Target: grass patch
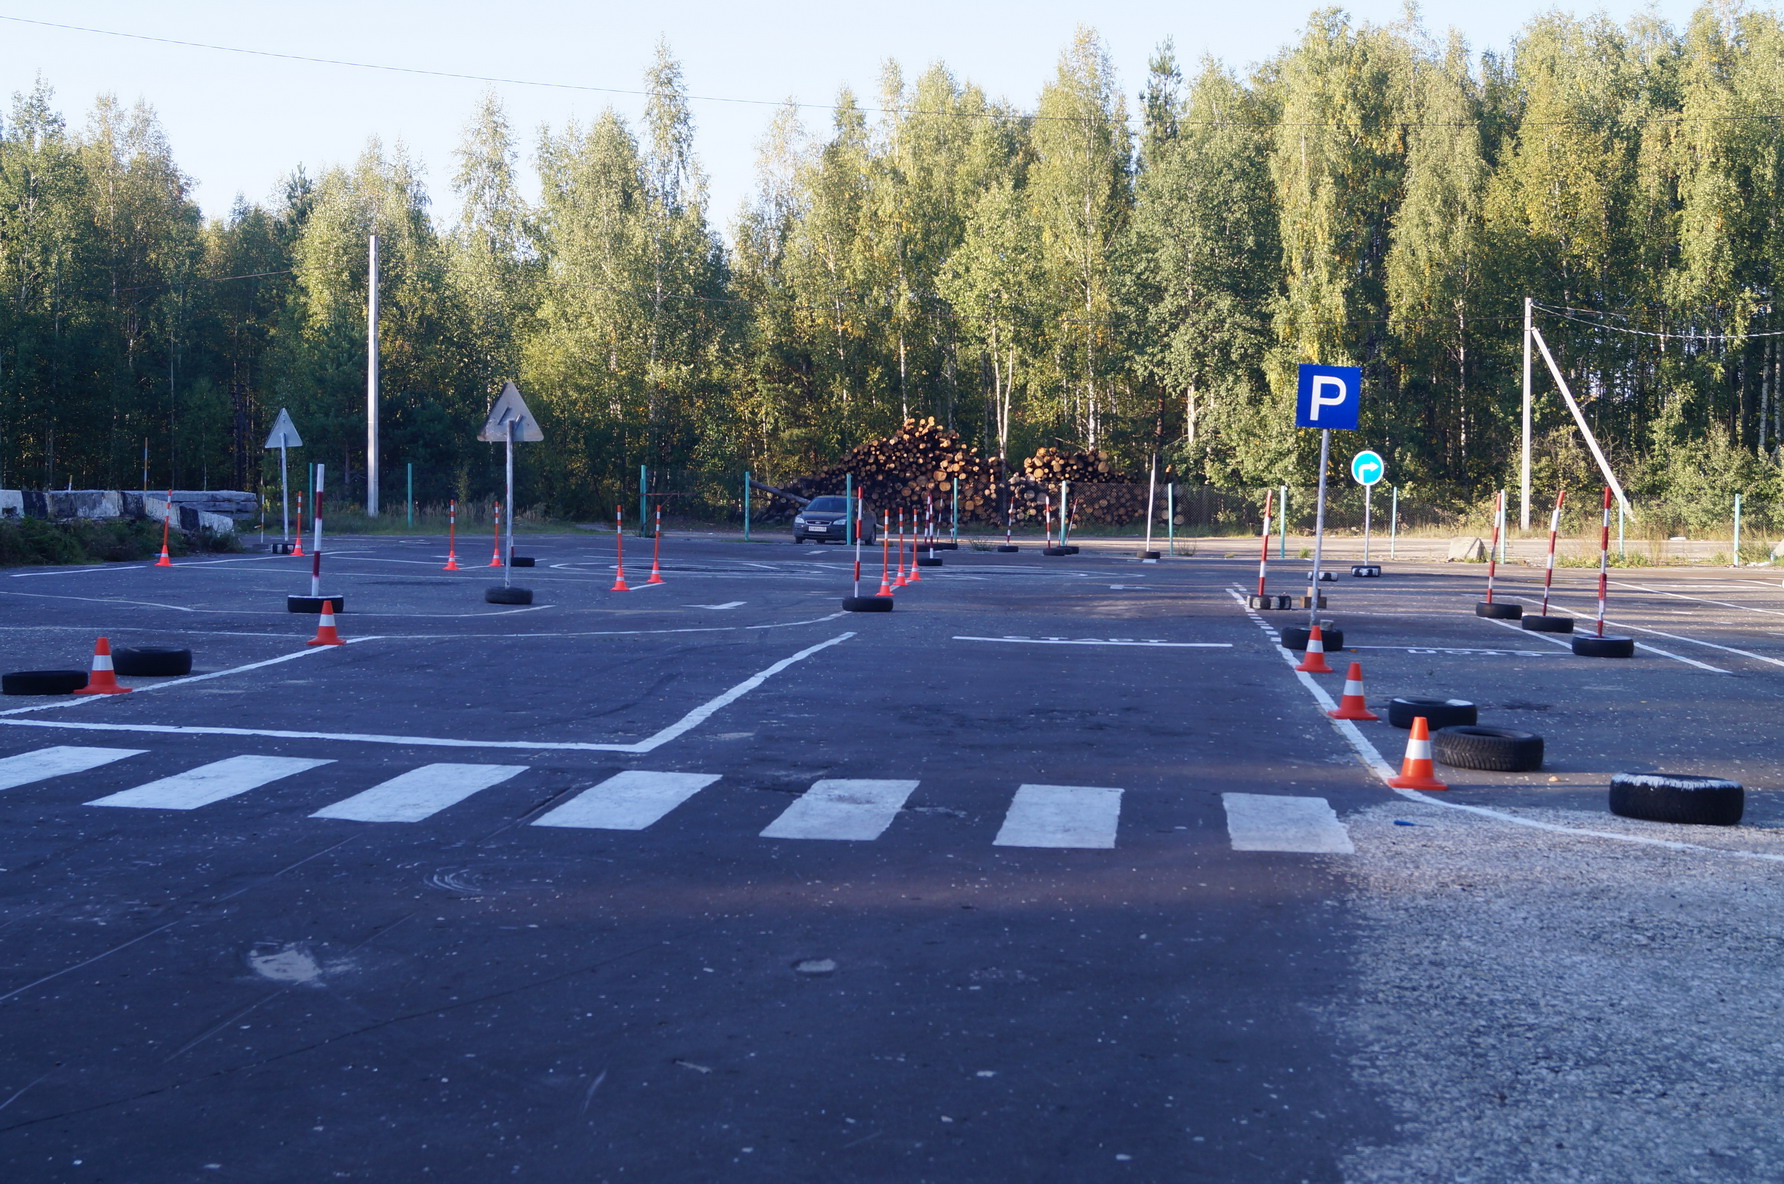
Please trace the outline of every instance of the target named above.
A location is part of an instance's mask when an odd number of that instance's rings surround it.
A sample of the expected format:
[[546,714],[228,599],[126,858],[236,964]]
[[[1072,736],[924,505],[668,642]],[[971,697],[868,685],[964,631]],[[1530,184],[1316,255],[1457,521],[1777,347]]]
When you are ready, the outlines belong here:
[[[163,529],[158,521],[121,519],[56,521],[31,518],[0,518],[0,566],[72,565],[145,560],[159,554]],[[176,557],[200,552],[241,550],[234,535],[218,535],[205,530],[193,537],[174,530],[168,540],[169,554]]]

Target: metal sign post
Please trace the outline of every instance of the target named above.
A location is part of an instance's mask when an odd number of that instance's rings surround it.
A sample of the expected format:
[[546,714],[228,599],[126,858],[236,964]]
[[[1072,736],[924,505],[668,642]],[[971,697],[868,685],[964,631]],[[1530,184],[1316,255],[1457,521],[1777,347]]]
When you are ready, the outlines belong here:
[[515,385],[508,381],[493,406],[477,439],[486,442],[501,442],[506,445],[505,470],[506,505],[508,509],[505,544],[506,553],[503,557],[504,590],[510,586],[513,550],[513,528],[516,515],[514,489],[514,444],[518,442],[541,442],[543,435]]
[[1363,560],[1361,564],[1352,566],[1352,576],[1364,576],[1379,575],[1379,567],[1370,563],[1370,552],[1372,516],[1371,496],[1373,486],[1381,481],[1385,473],[1385,465],[1380,455],[1370,450],[1364,450],[1352,458],[1350,469],[1354,480],[1363,485],[1365,492],[1365,507]]
[[287,447],[302,447],[302,441],[290,417],[287,409],[281,408],[264,446],[265,450],[277,447],[280,456],[282,537],[285,548],[289,551],[291,542],[289,496],[287,474]]
[[1295,426],[1321,429],[1321,450],[1318,477],[1313,565],[1307,602],[1310,629],[1318,623],[1317,615],[1320,604],[1319,586],[1322,580],[1323,537],[1331,430],[1356,430],[1360,412],[1361,368],[1303,364],[1299,366]]

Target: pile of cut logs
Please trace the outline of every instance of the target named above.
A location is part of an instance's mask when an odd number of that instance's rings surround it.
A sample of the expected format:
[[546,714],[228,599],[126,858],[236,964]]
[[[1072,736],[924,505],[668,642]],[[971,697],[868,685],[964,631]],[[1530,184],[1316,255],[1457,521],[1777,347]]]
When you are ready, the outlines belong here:
[[1010,480],[1014,517],[1018,520],[1041,520],[1049,500],[1057,514],[1060,483],[1067,482],[1076,523],[1123,524],[1144,519],[1147,489],[1095,450],[1072,452],[1043,447],[1023,462],[1023,474]]

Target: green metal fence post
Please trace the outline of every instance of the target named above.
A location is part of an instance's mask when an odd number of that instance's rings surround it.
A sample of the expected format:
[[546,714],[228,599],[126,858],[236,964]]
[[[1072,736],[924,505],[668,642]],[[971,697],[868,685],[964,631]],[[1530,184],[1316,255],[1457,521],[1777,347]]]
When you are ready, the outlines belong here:
[[856,514],[854,506],[852,474],[845,474],[845,546],[853,546]]
[[1397,485],[1392,487],[1392,502],[1390,548],[1390,559],[1396,558],[1397,534]]
[[1738,569],[1741,565],[1740,550],[1741,524],[1742,494],[1736,493],[1734,497],[1734,518],[1732,566]]
[[1287,510],[1288,500],[1288,490],[1285,483],[1279,487],[1279,511],[1281,516],[1279,526],[1280,533],[1279,554],[1279,559],[1286,559],[1286,541],[1288,518]]
[[406,462],[407,511],[407,526],[412,529],[414,524],[413,470],[413,462]]
[[959,506],[959,480],[956,476],[952,482],[952,522],[951,539],[957,546],[958,540]]
[[743,511],[744,541],[750,541],[750,514],[751,474],[746,470],[743,495]]
[[1168,552],[1171,556],[1175,556],[1174,526],[1175,526],[1174,500],[1175,482],[1167,482],[1167,518]]
[[646,537],[650,529],[648,521],[647,493],[648,487],[648,465],[640,464],[639,526],[639,537]]

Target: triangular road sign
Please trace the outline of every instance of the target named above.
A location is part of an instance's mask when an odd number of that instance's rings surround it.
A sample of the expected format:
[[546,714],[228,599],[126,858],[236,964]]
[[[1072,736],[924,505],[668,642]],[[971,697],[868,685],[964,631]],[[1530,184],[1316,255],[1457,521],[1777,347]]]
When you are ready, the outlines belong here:
[[303,443],[286,409],[282,407],[264,446],[267,450],[282,447],[301,447]]
[[543,440],[543,434],[514,384],[507,382],[493,407],[477,439],[487,442],[503,442],[510,439],[508,425],[512,421],[514,442],[539,442]]

